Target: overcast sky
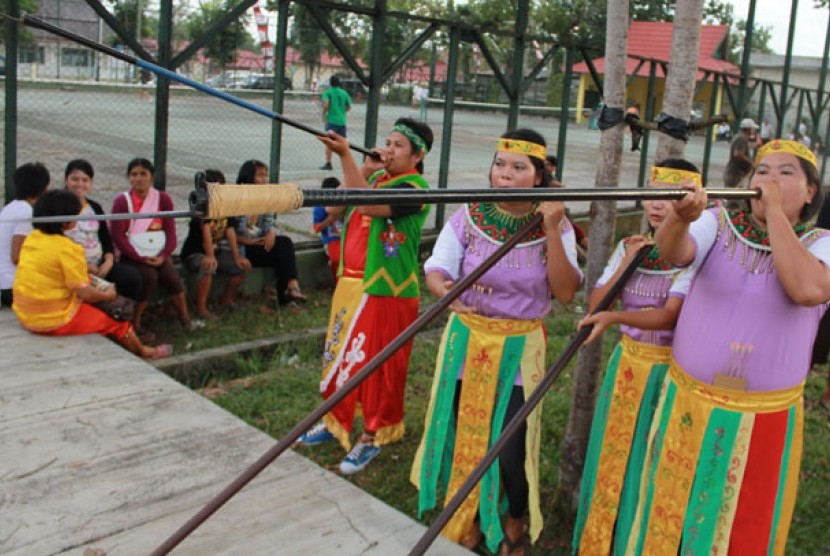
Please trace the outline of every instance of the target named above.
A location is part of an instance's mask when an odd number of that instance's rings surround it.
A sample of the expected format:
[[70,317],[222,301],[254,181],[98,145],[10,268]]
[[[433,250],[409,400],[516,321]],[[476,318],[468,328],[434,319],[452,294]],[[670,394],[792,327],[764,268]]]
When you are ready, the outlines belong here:
[[[793,51],[794,55],[822,57],[827,32],[828,20],[830,16],[830,9],[826,8],[815,9],[813,0],[798,0],[798,6]],[[756,25],[772,26],[771,46],[774,52],[782,54],[786,53],[791,8],[792,0],[756,0],[755,21]],[[725,0],[733,5],[736,19],[746,19],[748,14],[749,0]]]

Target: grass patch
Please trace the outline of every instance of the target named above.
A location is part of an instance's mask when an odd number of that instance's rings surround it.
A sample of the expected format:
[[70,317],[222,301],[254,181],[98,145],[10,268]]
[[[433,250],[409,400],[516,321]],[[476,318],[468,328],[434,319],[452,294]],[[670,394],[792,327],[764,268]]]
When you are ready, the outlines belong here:
[[[231,381],[216,375],[203,381],[203,394],[248,423],[278,438],[319,405],[320,353],[313,343],[295,343],[279,348],[271,355],[242,360]],[[376,460],[362,472],[348,478],[353,484],[417,520],[417,492],[409,482],[410,467],[423,430],[423,422],[430,391],[441,327],[421,333],[414,341],[406,393],[406,435],[401,442],[384,448]],[[826,510],[830,502],[830,426],[827,411],[817,403],[826,385],[827,368],[809,373],[806,391],[805,446],[796,511],[787,548],[787,554],[804,555],[830,554],[830,540]],[[291,332],[315,330],[326,325],[331,291],[311,290],[306,312],[296,314],[277,310],[263,298],[248,298],[242,310],[214,321],[205,329],[190,333],[161,319],[152,325],[154,330],[181,350],[188,346],[194,350]],[[540,541],[529,553],[536,555],[568,554],[572,525],[567,517],[558,518],[555,504],[560,448],[568,417],[572,385],[572,362],[547,395],[544,401],[540,485],[545,525]],[[572,306],[545,321],[549,332],[548,365],[564,350],[573,333],[575,324],[581,316]],[[313,448],[299,448],[298,452],[335,473],[344,454],[339,445],[332,443]],[[430,523],[438,513],[434,510],[421,517],[422,522]],[[606,336],[606,360],[614,341],[613,334]],[[362,423],[357,421],[354,430],[360,432]],[[426,295],[423,304],[432,301]]]

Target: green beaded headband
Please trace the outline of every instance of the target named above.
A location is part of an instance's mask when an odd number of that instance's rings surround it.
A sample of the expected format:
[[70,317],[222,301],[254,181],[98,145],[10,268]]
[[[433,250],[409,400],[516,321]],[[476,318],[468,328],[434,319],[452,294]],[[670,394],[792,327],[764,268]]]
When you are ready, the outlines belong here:
[[393,132],[399,132],[408,138],[418,149],[426,154],[429,150],[425,140],[410,127],[400,123],[393,126]]

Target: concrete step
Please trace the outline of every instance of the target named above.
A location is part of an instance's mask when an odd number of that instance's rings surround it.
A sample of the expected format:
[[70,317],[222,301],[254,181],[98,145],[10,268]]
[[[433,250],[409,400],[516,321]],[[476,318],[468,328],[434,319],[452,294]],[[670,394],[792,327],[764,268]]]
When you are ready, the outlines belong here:
[[[101,336],[45,337],[24,332],[10,311],[0,311],[0,382],[0,553],[16,555],[47,554],[84,554],[87,549],[97,549],[107,554],[147,554],[269,448],[275,441]],[[424,526],[372,497],[340,477],[289,450],[177,548],[175,554],[288,554],[389,555],[406,554],[424,531]],[[469,552],[439,537],[429,554],[464,554]]]

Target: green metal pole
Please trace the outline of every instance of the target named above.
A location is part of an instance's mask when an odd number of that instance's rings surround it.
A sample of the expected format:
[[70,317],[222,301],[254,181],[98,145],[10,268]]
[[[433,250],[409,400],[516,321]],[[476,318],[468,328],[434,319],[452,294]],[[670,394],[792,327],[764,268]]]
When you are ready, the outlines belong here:
[[[439,167],[439,178],[438,189],[447,189],[451,149],[454,108],[454,102],[456,91],[456,80],[458,65],[460,38],[461,31],[459,27],[453,26],[450,31],[450,38],[446,82],[446,92],[444,108],[441,147]],[[436,210],[436,228],[443,226],[445,209],[444,205],[437,205]]]
[[[166,172],[168,148],[170,84],[168,79],[159,75],[157,78],[156,95],[154,147],[155,181],[155,187],[163,191],[166,186]],[[172,31],[172,0],[160,0],[158,40],[158,64],[166,69],[170,67],[172,49],[171,45]]]
[[818,85],[818,90],[816,106],[816,116],[813,122],[812,136],[817,138],[819,131],[819,125],[823,111],[823,106],[824,96],[828,66],[828,57],[830,57],[830,20],[828,20],[827,30]]
[[[650,63],[645,112],[644,115],[645,121],[653,121],[654,103],[655,102],[654,93],[657,64],[652,60]],[[648,155],[650,133],[646,133],[642,136],[638,180],[638,187],[644,187],[646,182],[646,175],[648,164]]]
[[[285,76],[285,63],[287,47],[287,29],[290,7],[290,0],[279,0],[278,7],[276,49],[274,53],[274,68],[275,82],[272,103],[272,110],[279,114],[284,113],[284,97],[283,84]],[[269,164],[271,183],[278,183],[280,178],[281,164],[282,122],[274,118],[271,129],[271,148]]]
[[[712,143],[712,130],[707,128],[706,130],[702,174],[703,183],[708,183],[708,173],[711,159]],[[709,116],[710,118],[715,116],[717,108],[717,100],[720,82],[717,76],[713,76],[712,91],[710,101]]]
[[437,46],[435,41],[433,38],[432,44],[430,62],[430,71],[429,76],[428,95],[432,95],[435,84],[436,71],[437,53]]
[[[18,95],[18,84],[17,80],[19,35],[18,25],[8,20],[5,25],[6,61],[5,90],[4,139],[4,151],[5,203],[11,202],[15,197],[13,186],[13,176],[17,163]],[[9,16],[13,18],[20,18],[19,0],[7,0],[6,9]]]
[[387,0],[375,0],[376,14],[373,18],[373,25],[371,42],[370,83],[367,100],[364,140],[364,146],[370,148],[376,146],[381,89],[382,85],[381,78],[383,70],[383,60],[382,60],[387,12]]
[[746,106],[748,102],[746,95],[747,88],[750,69],[750,61],[754,29],[756,0],[750,0],[750,4],[746,21],[744,46],[742,56],[740,81],[737,99],[737,109],[736,120],[743,118],[746,113]]
[[798,0],[792,0],[787,47],[783,72],[780,97],[779,99],[780,105],[780,116],[777,127],[777,138],[783,135],[784,122],[787,108],[789,93],[789,84],[795,31]]
[[529,0],[519,0],[518,9],[516,16],[514,43],[513,53],[510,104],[508,115],[507,129],[508,131],[516,129],[518,125],[518,119],[521,101],[524,93],[522,86],[523,71],[526,42],[525,36],[528,20],[529,4]]
[[566,145],[569,117],[571,82],[573,73],[574,57],[574,50],[571,48],[565,48],[565,69],[563,77],[561,96],[560,113],[559,131],[557,139],[557,157],[558,161],[555,179],[561,182],[565,163]]

